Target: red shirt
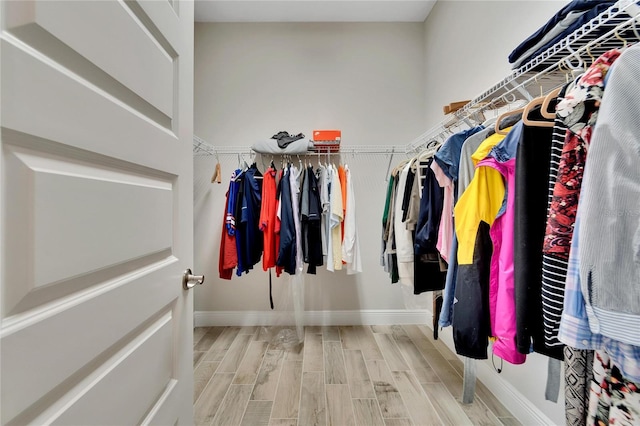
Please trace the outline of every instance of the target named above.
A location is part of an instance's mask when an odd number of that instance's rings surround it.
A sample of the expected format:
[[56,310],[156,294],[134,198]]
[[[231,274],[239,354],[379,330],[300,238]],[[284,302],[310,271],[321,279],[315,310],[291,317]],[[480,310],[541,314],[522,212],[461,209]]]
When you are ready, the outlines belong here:
[[[219,258],[219,274],[220,278],[230,280],[233,274],[233,270],[238,264],[235,235],[229,235],[226,226],[225,220],[223,220],[221,238]],[[227,199],[225,205],[225,214],[228,206],[228,192],[227,195]]]
[[276,213],[277,209],[276,198],[276,185],[275,180],[276,172],[273,168],[269,168],[265,173],[263,177],[261,211],[259,222],[260,231],[263,231],[264,250],[263,261],[263,271],[276,266],[276,260],[278,252],[276,242],[277,238],[276,233]]

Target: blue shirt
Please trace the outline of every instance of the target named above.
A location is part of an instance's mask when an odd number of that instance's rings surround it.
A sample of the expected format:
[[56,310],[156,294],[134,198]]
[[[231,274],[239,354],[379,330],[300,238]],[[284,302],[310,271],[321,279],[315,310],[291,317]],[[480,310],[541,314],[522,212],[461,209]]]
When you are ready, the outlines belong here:
[[295,227],[295,222],[292,204],[290,176],[290,167],[288,167],[280,181],[278,190],[280,195],[281,221],[280,234],[280,245],[276,262],[276,265],[284,268],[285,272],[291,275],[295,275],[296,271],[296,265],[297,245]]
[[571,245],[566,282],[563,311],[558,336],[560,341],[573,348],[585,350],[605,350],[619,369],[624,377],[635,382],[640,382],[640,347],[624,343],[599,334],[593,333],[589,326],[585,300],[581,289],[580,270],[579,247],[580,206],[577,215]]
[[462,147],[468,137],[484,129],[484,127],[480,125],[457,133],[449,137],[435,155],[435,160],[441,168],[445,175],[455,183],[458,179],[459,164]]
[[513,127],[502,141],[492,148],[487,157],[494,157],[498,162],[503,163],[511,159],[515,158],[518,146],[523,134],[524,126],[523,121],[519,120]]
[[225,224],[227,232],[229,236],[235,236],[236,227],[235,208],[237,200],[237,196],[240,183],[236,181],[236,179],[242,171],[240,169],[236,169],[231,176],[231,180],[229,186],[228,202],[225,220]]
[[243,247],[245,251],[246,269],[249,270],[260,261],[263,249],[263,235],[259,228],[259,220],[261,208],[261,180],[255,179],[262,176],[254,163],[250,168],[245,171],[243,181],[244,189],[243,194],[241,220],[244,232],[244,242]]

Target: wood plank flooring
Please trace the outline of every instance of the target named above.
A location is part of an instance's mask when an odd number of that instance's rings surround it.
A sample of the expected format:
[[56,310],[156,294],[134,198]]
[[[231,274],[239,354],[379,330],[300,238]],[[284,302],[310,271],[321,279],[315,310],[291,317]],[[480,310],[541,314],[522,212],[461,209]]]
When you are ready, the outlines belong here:
[[434,341],[428,327],[415,325],[378,326],[306,327],[304,344],[291,349],[270,343],[264,337],[271,334],[260,327],[203,327],[194,329],[194,419],[196,425],[253,426],[350,426],[503,425],[521,425],[502,404],[479,382],[473,404],[461,404],[462,387],[461,362],[441,341]]

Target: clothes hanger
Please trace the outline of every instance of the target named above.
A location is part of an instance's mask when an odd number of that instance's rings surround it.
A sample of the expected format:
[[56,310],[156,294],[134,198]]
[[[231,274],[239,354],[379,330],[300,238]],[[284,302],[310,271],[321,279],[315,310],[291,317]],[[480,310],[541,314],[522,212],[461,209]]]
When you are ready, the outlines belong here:
[[614,37],[623,42],[623,46],[621,50],[625,50],[626,49],[628,45],[628,41],[623,37],[619,34],[618,29],[617,27],[614,32]]
[[563,87],[558,87],[545,96],[544,100],[542,104],[540,112],[543,117],[549,119],[555,119],[556,115],[555,110],[550,112],[549,106],[553,99],[557,98]]
[[533,120],[529,118],[529,114],[538,106],[542,106],[546,98],[545,96],[541,96],[534,99],[528,103],[523,112],[523,123],[528,126],[533,127],[554,127],[554,121],[541,121]]
[[[539,121],[531,120],[528,115],[537,107],[542,105],[546,97],[541,83],[540,86],[540,96],[530,101],[525,107],[523,113],[523,123],[528,126],[533,127],[554,127],[554,122],[545,120]],[[538,83],[536,75],[535,79],[536,83]]]
[[388,182],[390,169],[391,169],[392,160],[395,152],[395,146],[393,146],[389,158],[389,160],[386,173],[385,176],[386,176],[385,181]]
[[[502,135],[507,135],[508,131],[504,129],[502,130],[500,129],[500,125],[503,119],[515,115],[522,113],[524,110],[524,108],[518,108],[513,110],[508,111],[498,116],[494,126],[495,133]],[[506,99],[505,95],[502,95],[500,98],[508,104],[513,104],[517,99],[515,94],[511,93],[512,97],[510,101]]]
[[565,78],[567,85],[570,81],[569,76],[570,72],[571,71],[563,66],[563,61],[559,61],[558,64],[558,70],[564,73],[565,74]]
[[591,46],[589,43],[586,47],[586,51],[588,56],[589,56],[591,62],[590,62],[589,66],[593,65],[593,64],[596,60],[591,51]]
[[640,41],[640,33],[637,28],[637,19],[634,19],[632,26],[632,30],[637,40],[635,41]]
[[524,110],[524,108],[517,108],[519,109],[512,110],[504,113],[500,115],[496,121],[494,128],[495,132],[496,133],[502,135],[507,135],[509,132],[505,130],[507,129],[500,129],[500,123],[506,118],[510,116],[521,114]]
[[215,168],[213,176],[212,174],[211,183],[217,182],[215,183],[221,184],[222,180],[221,166],[217,150],[214,149],[214,151],[216,159],[216,163]]

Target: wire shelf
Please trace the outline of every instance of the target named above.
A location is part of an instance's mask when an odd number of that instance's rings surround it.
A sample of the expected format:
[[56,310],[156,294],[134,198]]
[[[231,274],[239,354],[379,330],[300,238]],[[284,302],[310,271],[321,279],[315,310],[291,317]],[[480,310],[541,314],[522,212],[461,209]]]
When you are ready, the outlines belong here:
[[640,40],[640,5],[634,0],[620,0],[605,11],[515,70],[503,79],[483,92],[462,108],[446,117],[442,121],[406,146],[406,152],[416,152],[435,140],[440,140],[448,134],[450,126],[469,127],[474,123],[478,123],[479,112],[508,104],[518,100],[530,100],[565,84],[573,77],[573,73],[582,69],[595,58],[612,49],[623,47],[625,43]]

